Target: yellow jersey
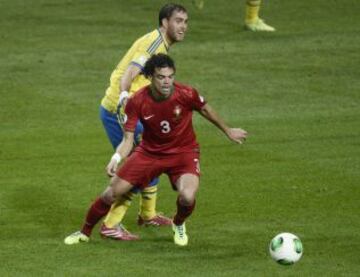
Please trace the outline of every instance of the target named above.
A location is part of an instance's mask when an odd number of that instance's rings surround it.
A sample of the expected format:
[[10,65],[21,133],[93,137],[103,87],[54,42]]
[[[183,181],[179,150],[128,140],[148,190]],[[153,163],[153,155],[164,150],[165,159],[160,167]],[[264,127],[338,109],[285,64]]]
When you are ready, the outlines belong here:
[[[105,95],[101,101],[101,105],[110,112],[115,113],[118,104],[120,92],[120,81],[125,71],[130,64],[140,67],[142,69],[151,55],[161,53],[167,54],[169,49],[169,45],[161,33],[159,29],[155,29],[155,30],[137,39],[118,64],[112,73],[110,79],[110,84],[106,91]],[[132,94],[150,83],[150,81],[144,77],[144,75],[140,73],[132,82],[129,93]]]

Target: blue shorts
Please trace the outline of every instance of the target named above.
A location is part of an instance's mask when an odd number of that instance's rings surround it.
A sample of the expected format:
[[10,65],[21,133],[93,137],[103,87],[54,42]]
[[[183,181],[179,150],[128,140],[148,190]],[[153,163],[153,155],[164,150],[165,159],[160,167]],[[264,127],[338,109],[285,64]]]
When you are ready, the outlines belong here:
[[[100,106],[100,118],[105,129],[107,135],[114,149],[114,151],[121,142],[123,138],[123,131],[118,121],[116,114],[114,114],[106,110],[104,107]],[[134,135],[135,137],[135,143],[138,144],[140,143],[142,132],[143,134],[143,125],[138,120]],[[149,186],[154,186],[159,183],[159,178],[155,178],[150,182]],[[133,190],[133,192],[135,191],[137,190]]]

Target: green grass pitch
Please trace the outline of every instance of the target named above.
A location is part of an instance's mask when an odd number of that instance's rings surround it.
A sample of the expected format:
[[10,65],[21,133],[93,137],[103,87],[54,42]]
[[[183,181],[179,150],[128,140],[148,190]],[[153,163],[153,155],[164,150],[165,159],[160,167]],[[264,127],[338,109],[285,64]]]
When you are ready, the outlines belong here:
[[[196,115],[194,120],[199,140],[202,146],[202,177],[196,210],[187,223],[191,243],[185,249],[174,246],[170,229],[139,228],[136,224],[138,202],[134,203],[125,219],[126,227],[143,238],[138,242],[117,242],[100,239],[96,228],[91,243],[70,247],[63,244],[64,237],[79,228],[89,204],[107,184],[104,168],[113,152],[99,120],[98,109],[112,70],[124,52],[136,38],[156,27],[158,10],[166,1],[107,0],[99,1],[73,0],[0,0],[0,88],[1,98],[0,121],[0,276],[360,276],[360,224],[360,4],[358,0],[330,1],[319,0],[287,1],[276,0],[264,1],[260,15],[278,29],[274,34],[252,33],[243,30],[244,1],[206,1],[203,11],[196,10],[190,1],[178,1],[188,7],[190,16],[189,31],[184,42],[173,46],[171,51],[178,68],[177,80],[196,86],[228,123],[246,129],[251,135],[244,146],[234,145],[212,126]],[[303,242],[304,254],[299,263],[288,267],[278,265],[271,260],[267,249],[271,238],[283,231],[295,233]],[[167,178],[162,178],[159,190],[158,210],[170,216],[174,213],[176,196],[169,186]]]

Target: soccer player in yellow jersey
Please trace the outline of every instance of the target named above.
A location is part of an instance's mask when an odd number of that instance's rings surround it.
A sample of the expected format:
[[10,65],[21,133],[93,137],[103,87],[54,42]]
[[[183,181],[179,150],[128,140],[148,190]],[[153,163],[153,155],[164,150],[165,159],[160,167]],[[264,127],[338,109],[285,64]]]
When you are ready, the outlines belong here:
[[[151,32],[137,39],[123,57],[111,75],[110,80],[110,84],[106,91],[105,95],[101,102],[100,111],[100,117],[109,139],[114,149],[119,145],[123,137],[123,131],[117,117],[117,111],[119,107],[123,108],[126,103],[128,98],[139,89],[149,84],[151,82],[143,76],[142,71],[144,65],[149,58],[154,54],[162,53],[166,54],[172,44],[183,40],[187,29],[187,25],[188,17],[186,9],[181,5],[175,4],[167,4],[161,8],[159,15],[159,27]],[[139,191],[133,190],[124,195],[120,200],[113,204],[101,227],[100,232],[102,236],[112,238],[118,240],[136,240],[139,236],[132,234],[123,227],[121,222],[134,196]],[[138,222],[139,225],[150,225],[159,226],[172,224],[172,220],[156,212],[156,199],[158,178],[155,178],[146,188],[141,191],[141,195]],[[143,130],[142,124],[138,121],[135,133],[136,143],[138,143]]]

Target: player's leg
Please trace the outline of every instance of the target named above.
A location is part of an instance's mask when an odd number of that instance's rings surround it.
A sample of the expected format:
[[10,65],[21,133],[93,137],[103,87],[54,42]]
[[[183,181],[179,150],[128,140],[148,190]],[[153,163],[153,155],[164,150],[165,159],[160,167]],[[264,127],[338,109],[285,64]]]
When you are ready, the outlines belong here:
[[200,160],[199,153],[191,152],[193,153],[184,153],[180,155],[177,155],[168,162],[171,162],[171,168],[167,171],[174,189],[178,191],[177,207],[177,211],[173,221],[174,241],[176,245],[184,246],[188,244],[188,237],[186,233],[185,221],[192,213],[195,207],[196,200],[195,202],[196,193],[199,187],[200,165]]
[[155,217],[156,215],[156,211],[157,189],[157,185],[160,179],[156,178],[149,183],[149,185],[141,191],[141,196],[139,205],[139,209],[138,224],[143,226],[143,222],[151,219]]
[[180,176],[176,182],[175,185],[178,192],[177,205],[177,211],[174,217],[173,221],[174,241],[177,245],[184,246],[188,244],[188,237],[186,233],[185,221],[192,213],[195,207],[196,200],[195,199],[197,191],[199,187],[199,176],[189,173],[187,173]]
[[261,0],[246,0],[245,24],[245,26],[246,30],[255,31],[266,31],[270,32],[275,31],[275,28],[267,24],[259,17],[259,13],[261,2]]
[[99,222],[101,218],[107,214],[110,209],[111,205],[119,198],[133,188],[133,187],[130,183],[115,175],[111,180],[110,184],[105,190],[100,197],[95,200],[90,207],[86,215],[85,221],[80,231],[74,233],[65,238],[64,243],[67,244],[75,244],[81,242],[87,242],[95,225]]
[[[122,165],[117,171],[117,176],[135,185],[135,187],[140,189],[143,187],[142,184],[148,184],[154,176],[160,175],[162,173],[161,168],[157,167],[156,159],[140,152],[134,151],[126,160]],[[116,230],[111,230],[102,228],[101,234],[104,236],[119,240],[131,240],[138,239],[138,237],[130,234],[128,232],[128,236],[124,236],[118,237]],[[131,235],[133,237],[128,237]]]
[[192,174],[188,173],[183,175],[178,179],[176,183],[176,187],[178,192],[177,205],[177,212],[173,220],[175,225],[180,225],[185,222],[185,219],[190,216],[195,206],[196,201],[195,197],[199,187],[199,176]]
[[148,187],[144,188],[141,192],[140,205],[138,220],[138,225],[143,226],[167,226],[172,224],[172,219],[161,214],[156,212],[157,190],[157,185],[159,181],[159,178],[154,178],[151,182]]
[[109,238],[117,240],[123,240],[127,241],[132,240],[138,240],[140,236],[130,233],[125,227],[122,223],[121,223],[127,211],[131,204],[134,194],[131,190],[125,194],[119,199],[118,199],[112,204],[111,208],[107,214],[101,226],[100,231],[101,236],[105,238]]

